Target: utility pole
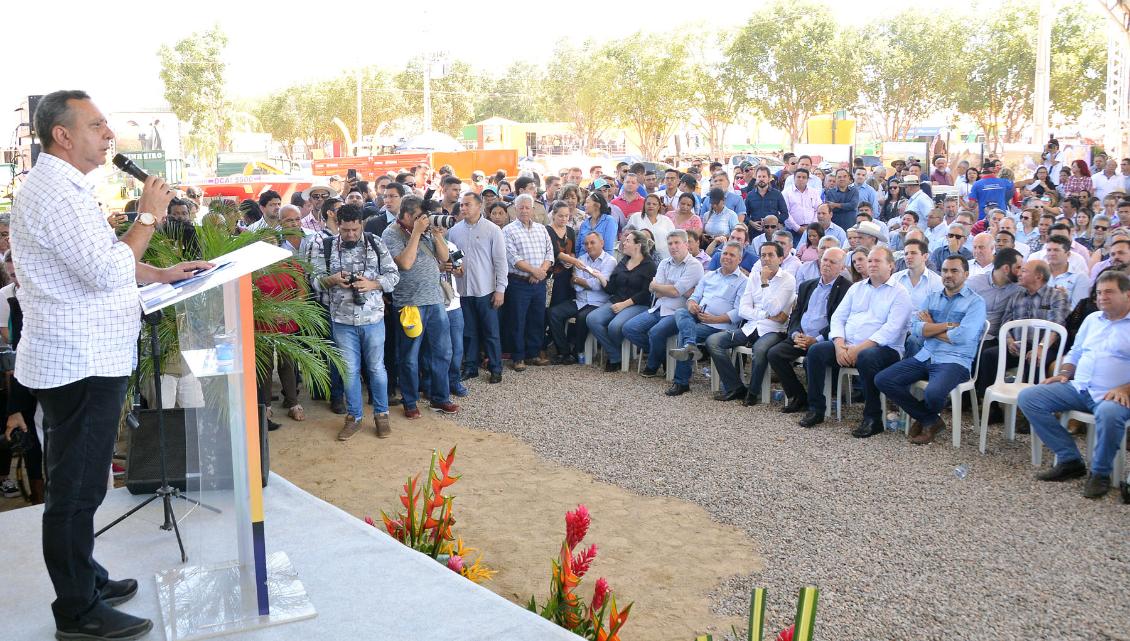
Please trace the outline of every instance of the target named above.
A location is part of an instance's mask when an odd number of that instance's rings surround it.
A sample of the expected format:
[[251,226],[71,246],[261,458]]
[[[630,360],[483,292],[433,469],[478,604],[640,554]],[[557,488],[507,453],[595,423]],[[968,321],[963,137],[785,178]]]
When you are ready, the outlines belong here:
[[1037,42],[1035,68],[1035,86],[1033,110],[1034,122],[1034,144],[1043,145],[1048,137],[1050,81],[1050,43],[1052,24],[1054,19],[1053,0],[1040,0],[1039,8]]
[[358,150],[362,141],[362,71],[358,68],[356,71],[356,128],[356,148],[350,151],[355,155],[360,155]]
[[430,50],[425,53],[424,60],[423,97],[423,129],[425,133],[432,132],[432,116],[431,93],[431,74],[433,62],[433,56]]

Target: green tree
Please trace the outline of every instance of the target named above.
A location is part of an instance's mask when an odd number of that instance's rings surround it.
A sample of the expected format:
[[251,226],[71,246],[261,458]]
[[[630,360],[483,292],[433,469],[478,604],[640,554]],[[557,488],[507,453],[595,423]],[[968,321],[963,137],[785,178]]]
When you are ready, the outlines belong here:
[[605,48],[605,55],[617,71],[617,77],[613,85],[607,87],[606,99],[616,110],[616,120],[621,126],[633,129],[637,134],[642,155],[648,159],[656,160],[678,126],[686,121],[689,115],[693,97],[691,72],[686,63],[687,51],[683,42],[666,37],[637,33],[630,37],[609,43]]
[[475,104],[473,121],[478,122],[493,116],[503,117],[520,122],[539,122],[546,118],[546,100],[543,85],[546,72],[540,67],[528,62],[519,60],[511,64],[503,75],[486,78]]
[[[1013,0],[976,19],[984,28],[971,31],[969,39],[963,48],[969,61],[968,82],[954,85],[954,102],[958,110],[974,119],[993,145],[1017,142],[1026,126],[1032,122],[1038,19],[1038,13]],[[1050,111],[1072,118],[1078,117],[1085,105],[1095,103],[1102,95],[1105,79],[1106,42],[1098,19],[1086,15],[1080,6],[1068,5],[1057,12],[1051,35]]]
[[584,151],[595,147],[598,140],[615,121],[616,109],[609,97],[609,87],[613,87],[618,75],[612,65],[592,41],[587,41],[579,48],[562,39],[556,43],[543,83],[548,118],[570,123],[574,133],[581,141]]
[[954,84],[968,82],[963,64],[939,64],[939,59],[951,59],[965,40],[962,16],[953,12],[945,12],[932,16],[929,21],[920,20],[920,11],[910,10],[879,22],[868,40],[868,56],[862,67],[863,80],[862,87],[863,109],[879,126],[881,138],[885,140],[903,140],[911,127],[935,113],[952,106]]
[[[438,131],[457,136],[464,125],[470,122],[474,113],[474,101],[479,92],[479,77],[468,63],[456,59],[450,63],[445,74],[441,78],[431,77],[431,93],[433,128]],[[402,93],[407,113],[414,115],[423,114],[423,60],[418,57],[409,62],[405,70],[395,76],[393,83]]]
[[691,122],[707,141],[712,159],[722,159],[724,152],[724,139],[727,128],[741,117],[746,109],[741,83],[733,82],[737,72],[733,69],[725,55],[735,36],[729,31],[703,30],[688,38],[689,63],[694,72],[690,74],[690,86],[693,93],[693,114],[697,117]]
[[858,44],[849,42],[842,35],[825,5],[801,0],[788,4],[780,2],[759,10],[739,32],[728,52],[730,67],[735,71],[734,80],[742,84],[747,103],[769,123],[787,132],[791,146],[800,141],[808,118],[813,115],[854,106],[857,101],[861,74],[857,59]]
[[165,98],[178,118],[189,126],[187,146],[198,158],[202,166],[214,166],[217,153],[227,145],[230,128],[230,103],[227,98],[224,75],[227,68],[222,56],[229,40],[218,25],[203,34],[195,33],[178,41],[171,47],[163,44],[158,51],[161,67],[160,75],[165,87]]
[[258,101],[252,112],[258,120],[261,130],[271,135],[274,140],[279,142],[283,145],[287,155],[291,159],[295,159],[295,143],[302,138],[300,116],[298,108],[298,102],[291,89],[270,94]]
[[[362,135],[372,135],[407,113],[401,93],[394,84],[392,75],[381,68],[371,66],[343,73],[331,79],[317,83],[317,90],[325,99],[325,112],[323,117],[328,124],[336,117],[343,121],[352,136],[357,130],[357,83],[359,77],[361,84],[362,121]],[[341,131],[334,127],[330,127],[331,139],[342,139]]]

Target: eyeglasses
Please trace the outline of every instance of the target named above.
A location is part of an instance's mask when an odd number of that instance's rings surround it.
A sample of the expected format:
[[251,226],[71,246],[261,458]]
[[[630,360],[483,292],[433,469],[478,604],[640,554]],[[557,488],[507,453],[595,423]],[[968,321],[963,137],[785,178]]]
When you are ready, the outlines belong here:
[[779,227],[776,225],[763,225],[763,229],[769,230],[776,229]]
[[964,239],[965,237],[964,235],[958,234],[947,234],[948,239],[949,238],[958,239]]
[[310,199],[315,199],[322,200],[328,197],[327,196],[326,194],[312,194]]
[[414,182],[405,182],[404,185],[409,188],[413,188],[416,187],[416,183]]
[[1021,219],[1023,221],[1031,221],[1031,217],[1029,216],[1022,216]]
[[1094,230],[1097,231],[1107,231],[1110,229],[1109,226],[1094,226]]

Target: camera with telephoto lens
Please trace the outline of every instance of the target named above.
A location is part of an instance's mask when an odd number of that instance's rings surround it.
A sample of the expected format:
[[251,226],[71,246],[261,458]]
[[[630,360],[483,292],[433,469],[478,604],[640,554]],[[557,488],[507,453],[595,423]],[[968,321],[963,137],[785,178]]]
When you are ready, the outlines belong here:
[[449,253],[449,261],[453,268],[458,269],[462,264],[465,255],[463,251],[458,249]]
[[457,221],[454,216],[445,214],[433,214],[429,216],[430,225],[445,228],[452,228]]
[[352,301],[355,306],[364,306],[365,302],[365,296],[355,288],[355,283],[363,278],[363,274],[353,273],[349,273],[346,278],[347,284],[350,288],[352,293]]

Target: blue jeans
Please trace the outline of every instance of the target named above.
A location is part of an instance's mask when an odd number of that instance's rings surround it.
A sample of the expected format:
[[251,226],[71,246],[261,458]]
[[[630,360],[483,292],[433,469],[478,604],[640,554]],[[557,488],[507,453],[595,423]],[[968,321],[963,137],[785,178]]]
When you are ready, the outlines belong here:
[[667,339],[679,333],[679,329],[674,314],[661,318],[657,309],[655,312],[647,312],[638,315],[623,325],[623,334],[630,342],[648,353],[647,368],[654,371],[666,362]]
[[[706,341],[710,335],[723,331],[700,322],[686,309],[680,309],[673,315],[678,329],[678,344],[680,348],[692,344],[700,344]],[[689,360],[677,362],[673,379],[674,384],[689,385],[694,363]]]
[[631,319],[647,310],[644,305],[631,305],[625,308],[618,313],[612,311],[612,303],[606,303],[589,314],[586,318],[586,323],[589,331],[605,350],[609,363],[614,364],[620,363],[623,337],[623,327]]
[[451,340],[447,313],[443,304],[418,306],[424,331],[414,339],[402,333],[398,342],[398,355],[400,371],[399,381],[405,409],[415,409],[420,395],[419,389],[420,379],[419,365],[421,345],[426,341],[429,349],[423,363],[429,375],[429,399],[437,403],[446,403],[450,401],[450,394],[448,376],[452,353]]
[[461,374],[461,365],[463,360],[464,350],[463,340],[465,328],[463,313],[461,307],[447,312],[452,354],[449,367],[448,382],[451,387],[460,382]]
[[[952,390],[960,384],[969,380],[970,375],[969,370],[959,364],[949,363],[937,364],[908,357],[881,371],[875,378],[875,386],[893,402],[904,410],[924,427],[932,425],[938,421]],[[928,381],[921,401],[912,395],[910,389],[913,384],[922,380]]]
[[346,368],[343,379],[347,413],[359,421],[364,416],[364,406],[362,395],[361,367],[363,363],[367,370],[370,392],[377,414],[388,413],[387,375],[384,363],[384,348],[385,336],[384,319],[375,323],[355,326],[332,322],[332,329],[334,338],[345,360]]
[[480,297],[462,296],[460,300],[464,323],[462,352],[463,360],[462,365],[464,373],[477,375],[479,367],[480,341],[482,341],[488,360],[491,373],[501,373],[502,365],[499,320],[499,310],[495,309],[491,303],[492,293]]
[[1095,418],[1096,441],[1091,469],[1091,473],[1098,476],[1111,476],[1113,460],[1118,452],[1127,422],[1130,418],[1130,409],[1116,402],[1104,400],[1095,402],[1087,391],[1078,391],[1072,383],[1056,383],[1029,387],[1020,392],[1017,405],[1028,419],[1034,433],[1056,454],[1057,462],[1064,463],[1082,458],[1073,438],[1062,426],[1053,413],[1074,410],[1092,413]]
[[510,302],[511,324],[513,331],[514,350],[512,356],[514,362],[536,357],[541,349],[545,330],[546,292],[546,282],[530,283],[525,279],[511,278],[505,295]]

